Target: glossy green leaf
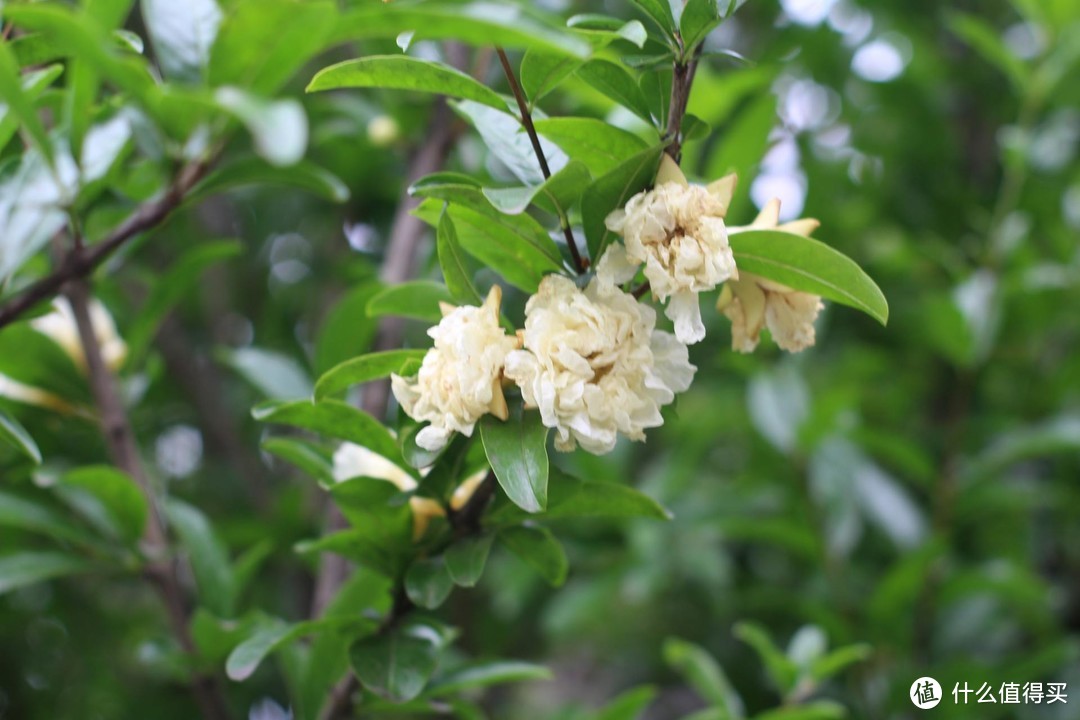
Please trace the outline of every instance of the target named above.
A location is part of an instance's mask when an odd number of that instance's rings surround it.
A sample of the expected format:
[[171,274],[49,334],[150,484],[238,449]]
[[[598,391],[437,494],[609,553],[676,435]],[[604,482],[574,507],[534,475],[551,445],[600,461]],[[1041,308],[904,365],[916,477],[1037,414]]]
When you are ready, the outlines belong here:
[[776,687],[781,693],[786,694],[793,689],[798,677],[798,668],[776,645],[766,630],[757,624],[749,622],[740,622],[735,627],[733,632],[736,637],[750,645],[758,654],[770,678]]
[[363,686],[372,692],[396,702],[408,701],[420,695],[436,668],[439,652],[445,642],[439,629],[421,619],[414,619],[392,627],[389,631],[355,642],[350,649],[350,658],[353,669]]
[[351,193],[343,181],[327,170],[304,160],[288,167],[274,166],[261,158],[252,156],[224,164],[205,177],[189,194],[187,202],[194,202],[212,195],[240,188],[269,185],[301,189],[335,203],[343,203],[349,199]]
[[[566,473],[552,465],[549,470],[548,497],[547,507],[540,517],[547,519],[582,517],[622,518],[643,517],[659,519],[671,519],[672,514],[652,498],[631,487],[617,483],[581,480]],[[506,506],[492,513],[490,520],[501,524],[519,521],[528,517],[514,506]]]
[[454,300],[444,284],[428,281],[410,281],[386,288],[371,298],[367,305],[367,314],[372,317],[380,317],[386,315],[405,317],[436,324],[443,318],[438,304],[442,302],[453,304]]
[[678,26],[677,26],[670,6],[668,0],[629,0],[635,5],[643,11],[648,17],[652,19],[660,30],[668,37],[673,37]]
[[650,123],[651,117],[649,107],[636,79],[625,69],[614,62],[599,59],[595,59],[587,62],[576,70],[577,76],[586,82],[593,88]]
[[165,513],[171,528],[179,539],[190,560],[197,587],[200,602],[212,612],[223,618],[231,618],[235,609],[236,593],[236,582],[226,549],[216,534],[208,518],[198,508],[171,497],[165,504]]
[[444,557],[439,555],[434,557],[419,559],[411,564],[405,576],[405,589],[409,598],[414,604],[427,609],[436,609],[446,600],[453,588],[454,583],[448,570]]
[[469,268],[455,230],[454,222],[445,211],[437,227],[437,253],[446,286],[452,296],[459,304],[479,306],[483,301],[472,281],[472,272]]
[[568,215],[570,206],[581,197],[582,193],[591,181],[591,177],[585,164],[576,160],[567,163],[563,169],[553,175],[541,185],[503,188],[483,188],[483,194],[494,207],[504,213],[518,215],[525,212],[528,207],[534,203],[546,210],[563,216]]
[[307,371],[294,357],[254,346],[234,349],[224,348],[217,350],[216,356],[244,378],[268,399],[293,399],[309,397],[312,393],[313,384]]
[[637,135],[594,118],[576,117],[536,119],[535,124],[538,133],[558,145],[570,158],[582,161],[596,176],[611,171],[648,147],[648,143]]
[[475,689],[514,682],[545,680],[552,680],[554,676],[550,670],[544,666],[531,663],[516,661],[501,660],[472,664],[456,669],[434,680],[425,693],[425,697],[441,697],[464,692]]
[[386,287],[371,277],[343,294],[325,315],[317,331],[314,354],[314,368],[317,373],[322,373],[342,362],[370,351],[374,342],[379,324],[378,319],[368,314],[368,306],[372,299],[381,293]]
[[270,437],[262,441],[262,449],[296,466],[325,486],[331,485],[334,481],[333,473],[332,452],[328,449],[309,441],[297,438],[281,437]]
[[483,573],[494,538],[492,534],[486,533],[479,535],[466,537],[454,542],[444,553],[446,566],[450,576],[454,583],[466,587],[472,587],[476,585]]
[[[497,109],[466,100],[453,103],[454,110],[473,125],[492,154],[525,185],[536,185],[545,182],[545,177],[530,138],[518,118],[502,109]],[[539,142],[549,170],[554,174],[562,169],[568,157],[554,144],[541,137]]]
[[619,39],[632,43],[639,48],[643,47],[648,38],[647,32],[643,24],[637,20],[626,22],[618,18],[598,14],[586,13],[573,16],[567,20],[567,26],[591,39],[599,45],[603,45],[614,40]]
[[255,151],[265,160],[272,165],[281,167],[294,165],[302,159],[307,148],[308,130],[307,117],[301,104],[294,99],[268,100],[234,87],[222,87],[215,92],[214,97],[217,104],[228,111],[243,123],[253,138]]
[[535,103],[553,90],[582,64],[582,60],[576,57],[530,50],[522,57],[520,69],[520,80],[521,86],[530,102]]
[[549,465],[547,450],[547,438],[549,429],[544,426],[537,411],[525,412],[519,402],[513,402],[508,417],[505,421],[486,414],[479,422],[480,433],[487,458],[501,486],[511,501],[529,513],[541,512],[547,505]]
[[[331,552],[341,555],[389,579],[397,578],[405,568],[405,560],[400,546],[411,544],[409,526],[411,522],[400,525],[399,532],[384,532],[389,526],[379,528],[367,526],[331,533],[315,540],[303,541],[295,545],[296,553],[304,554]],[[406,507],[405,519],[409,521],[409,515]]]
[[664,642],[663,653],[665,662],[684,677],[694,690],[718,711],[722,720],[742,720],[745,716],[743,701],[718,663],[707,651],[695,644],[676,638],[669,638]]
[[526,526],[518,526],[501,530],[498,534],[499,541],[536,571],[553,586],[561,586],[565,580],[568,572],[568,561],[563,547],[554,536],[545,528]]
[[502,110],[507,107],[506,102],[495,92],[466,74],[444,64],[403,55],[372,56],[342,62],[328,67],[318,72],[307,87],[308,92],[345,88],[376,88],[404,90],[438,94],[475,101]]
[[233,681],[242,681],[251,676],[267,656],[286,645],[304,636],[326,631],[339,630],[347,627],[356,632],[372,631],[377,624],[372,620],[359,617],[332,617],[315,620],[304,621],[291,624],[276,618],[269,619],[258,624],[254,632],[232,650],[226,662],[226,673]]
[[64,576],[89,572],[95,567],[88,561],[76,556],[55,552],[22,552],[0,556],[0,595],[25,586]]
[[118,469],[103,465],[81,467],[63,474],[54,489],[63,495],[64,500],[76,508],[103,531],[132,545],[141,538],[147,521],[148,508],[145,496],[132,478]]
[[[718,26],[722,18],[718,4],[718,0],[687,0],[683,7],[682,14],[680,18],[680,32],[686,52],[688,56],[708,34],[711,30]],[[726,6],[731,4],[731,0],[719,0],[720,4]]]
[[10,445],[38,465],[42,462],[41,452],[33,439],[21,424],[13,417],[0,408],[0,440]]
[[635,194],[651,186],[654,182],[663,147],[658,145],[640,152],[596,180],[586,191],[582,200],[582,221],[588,243],[589,252],[594,264],[598,262],[607,244],[617,236],[605,227],[605,219],[610,212],[623,206]]
[[796,234],[770,230],[753,230],[731,234],[729,238],[737,266],[742,270],[756,274],[800,291],[812,293],[862,311],[885,325],[888,319],[888,304],[883,294],[870,277],[851,259],[819,241]]
[[331,437],[349,441],[361,445],[398,464],[403,463],[397,443],[382,423],[361,410],[338,400],[328,399],[318,403],[308,401],[270,402],[255,407],[252,412],[253,417],[260,422],[283,424],[306,429]]
[[318,380],[314,389],[315,400],[320,400],[335,394],[352,386],[387,377],[393,373],[400,373],[404,365],[410,361],[422,361],[427,351],[426,349],[409,349],[407,350],[394,350],[372,353],[347,360],[324,373]]

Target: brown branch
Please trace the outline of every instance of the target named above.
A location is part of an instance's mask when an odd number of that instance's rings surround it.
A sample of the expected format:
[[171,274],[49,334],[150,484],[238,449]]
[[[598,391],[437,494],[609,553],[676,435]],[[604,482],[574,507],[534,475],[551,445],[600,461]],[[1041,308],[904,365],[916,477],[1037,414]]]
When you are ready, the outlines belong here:
[[137,235],[160,224],[181,204],[188,193],[206,173],[213,161],[205,160],[186,165],[180,172],[171,186],[159,197],[145,203],[117,227],[102,241],[88,246],[80,244],[70,251],[51,274],[31,285],[0,308],[0,328],[13,322],[36,305],[57,295],[69,281],[86,277],[117,250]]
[[[678,59],[673,63],[673,76],[671,93],[669,105],[667,129],[665,134],[669,141],[665,151],[677,164],[680,160],[682,145],[682,125],[687,108],[690,93],[698,62],[702,45],[697,50],[689,61]],[[676,38],[681,46],[682,38]]]
[[[122,404],[114,376],[105,364],[89,313],[89,289],[86,280],[79,279],[66,286],[66,293],[72,308],[87,365],[90,385],[100,414],[100,421],[108,450],[115,465],[131,477],[146,497],[149,510],[147,524],[142,542],[149,561],[147,573],[162,597],[173,631],[185,653],[195,655],[196,648],[188,626],[188,615],[176,563],[170,557],[165,527],[156,498],[144,469],[129,419]],[[192,690],[203,717],[209,720],[226,720],[230,715],[224,695],[212,677],[197,672],[192,679]]]
[[[544,178],[548,179],[552,176],[534,125],[528,103],[506,55],[501,47],[495,48],[508,83],[517,103],[521,116],[521,121],[526,131],[537,159]],[[580,273],[585,272],[587,266],[579,251],[568,221],[560,212],[560,225],[573,259],[575,269]]]

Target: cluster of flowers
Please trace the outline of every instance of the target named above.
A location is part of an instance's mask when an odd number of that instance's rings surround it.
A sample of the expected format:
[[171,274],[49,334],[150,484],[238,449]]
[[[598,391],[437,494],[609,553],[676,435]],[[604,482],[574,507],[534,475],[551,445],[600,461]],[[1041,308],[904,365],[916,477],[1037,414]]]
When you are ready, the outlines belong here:
[[[417,434],[417,444],[434,452],[444,447],[453,432],[470,435],[483,414],[508,418],[503,382],[518,385],[526,407],[538,409],[544,425],[555,430],[555,449],[568,452],[578,446],[596,455],[612,451],[619,434],[641,442],[646,429],[662,425],[661,408],[690,387],[696,368],[689,362],[687,346],[704,338],[698,295],[725,284],[717,307],[732,321],[733,349],[747,353],[754,349],[765,326],[782,349],[797,352],[815,343],[813,322],[822,308],[820,298],[738,270],[728,236],[745,230],[776,229],[808,236],[818,225],[815,219],[779,225],[779,200],[770,201],[753,223],[744,227],[727,227],[724,219],[736,185],[733,174],[704,187],[689,184],[677,165],[665,154],[654,188],[636,195],[606,218],[607,228],[623,237],[623,243],[609,246],[584,290],[566,275],[547,275],[525,306],[525,327],[511,337],[500,326],[501,288],[494,286],[482,306],[443,307],[443,320],[427,332],[434,342],[415,377],[392,376],[392,391],[405,412],[414,419],[430,423]],[[674,334],[656,328],[656,311],[621,288],[641,271],[674,324]]]

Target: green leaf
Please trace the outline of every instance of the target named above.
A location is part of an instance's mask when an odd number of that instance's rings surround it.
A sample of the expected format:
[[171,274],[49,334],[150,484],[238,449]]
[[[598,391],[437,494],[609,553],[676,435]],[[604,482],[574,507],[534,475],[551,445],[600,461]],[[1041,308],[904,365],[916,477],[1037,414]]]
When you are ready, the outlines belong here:
[[[680,20],[680,31],[683,41],[685,57],[690,57],[699,43],[704,40],[710,31],[720,24],[722,18],[718,6],[718,0],[687,0],[683,7],[683,11]],[[726,6],[731,0],[722,0]]]
[[616,235],[605,227],[605,219],[610,212],[623,206],[632,196],[653,185],[663,147],[659,145],[644,150],[597,179],[585,192],[582,201],[582,221],[588,243],[590,257],[595,265],[599,261],[606,246]]
[[350,661],[359,680],[366,689],[396,702],[409,701],[419,696],[436,668],[439,653],[445,641],[439,629],[420,619],[414,619],[395,626],[387,632],[360,640],[350,647]]
[[873,649],[870,645],[862,644],[855,644],[842,647],[827,653],[813,661],[810,667],[812,677],[819,682],[829,679],[849,666],[864,661],[873,655]]
[[268,399],[293,399],[310,397],[312,390],[312,382],[305,368],[294,358],[286,354],[255,347],[234,348],[220,348],[215,354],[218,358],[247,380]]
[[499,660],[472,664],[454,670],[433,681],[423,696],[428,697],[440,697],[462,693],[469,690],[513,682],[544,680],[552,680],[554,677],[550,670],[544,666],[531,663],[516,661]]
[[[539,517],[546,519],[593,517],[620,518],[645,517],[660,519],[671,519],[671,513],[652,498],[631,487],[617,483],[581,480],[564,472],[553,465],[549,470],[548,501],[546,509]],[[516,522],[528,517],[514,506],[505,506],[491,514],[490,521],[502,524]]]
[[608,172],[647,148],[649,144],[637,135],[594,118],[576,117],[560,117],[562,118],[537,119],[534,123],[538,133],[558,145],[570,158],[583,161],[595,176]]
[[[451,104],[455,111],[473,125],[492,154],[525,185],[540,185],[546,180],[530,138],[516,115],[466,100]],[[558,172],[567,162],[567,156],[555,145],[543,138],[538,139],[550,172]]]
[[307,429],[327,436],[352,442],[363,446],[399,465],[403,465],[403,459],[395,441],[383,424],[361,410],[338,400],[328,399],[318,403],[306,401],[274,402],[264,403],[254,408],[251,415],[260,422],[283,424]]
[[[28,103],[35,100],[62,74],[64,69],[63,65],[56,64],[44,68],[23,73],[21,77],[22,90]],[[20,123],[20,116],[8,106],[2,106],[0,110],[0,150],[5,147],[18,130]]]
[[756,170],[767,148],[769,135],[776,123],[776,96],[768,92],[757,93],[755,99],[728,124],[721,129],[720,140],[710,152],[706,160],[704,174],[707,178],[716,179],[734,171],[740,179],[728,212],[729,217],[734,216],[749,199],[749,189]]
[[158,61],[166,77],[172,80],[194,82],[201,79],[209,62],[210,53],[222,20],[222,13],[215,0],[186,0],[180,3],[173,0],[141,0],[142,15]]
[[626,691],[603,707],[596,716],[594,720],[637,720],[648,705],[653,701],[657,692],[655,687],[649,686],[643,686]]
[[816,294],[862,311],[884,325],[888,322],[888,302],[873,280],[855,263],[843,254],[816,240],[792,233],[772,230],[753,230],[731,234],[729,239],[738,268],[764,277],[800,291]]
[[199,594],[199,601],[219,617],[230,618],[234,614],[236,595],[236,582],[226,549],[216,535],[210,522],[204,514],[195,507],[171,497],[165,504],[165,512],[171,527],[188,553]]
[[0,407],[0,441],[5,442],[13,447],[36,464],[40,464],[42,460],[41,452],[33,439],[21,424]]
[[573,16],[567,20],[567,26],[593,39],[599,47],[617,39],[628,41],[639,48],[643,47],[648,38],[647,32],[643,24],[637,20],[626,22],[619,18],[598,14],[586,13]]
[[564,168],[539,185],[519,187],[499,188],[483,188],[483,194],[494,207],[504,213],[512,215],[521,215],[533,202],[548,211],[564,217],[569,214],[569,208],[579,198],[592,179],[584,163],[575,160],[567,163]]
[[531,49],[583,58],[590,52],[589,44],[547,21],[545,17],[518,4],[485,2],[426,2],[420,5],[396,3],[378,5],[354,10],[344,15],[338,24],[337,37],[340,41],[369,37],[393,38],[404,32],[415,32],[414,39],[452,40],[480,47],[490,47],[495,39],[504,48]]
[[776,645],[766,630],[757,624],[749,622],[739,622],[734,629],[734,635],[749,645],[756,651],[764,665],[769,676],[778,690],[785,696],[794,689],[798,676],[798,668]]
[[721,720],[741,720],[744,716],[744,703],[720,666],[706,650],[692,643],[676,638],[669,638],[664,642],[663,653],[665,662],[684,677],[699,695],[719,711]]
[[974,479],[982,479],[1002,470],[1014,463],[1031,458],[1049,457],[1060,454],[1071,454],[1080,450],[1080,413],[1064,413],[1031,425],[1016,427],[997,436],[990,445],[972,460],[965,474]]
[[221,25],[210,55],[208,75],[211,86],[234,85],[262,94],[273,94],[311,58],[327,46],[338,15],[334,2],[309,0],[239,0],[231,10]]
[[87,545],[97,545],[96,541],[76,523],[72,519],[57,512],[50,507],[10,493],[0,491],[0,526],[13,527],[41,533],[58,540],[69,541]]
[[7,108],[26,130],[38,151],[45,157],[51,167],[54,163],[54,149],[35,106],[24,89],[17,62],[6,42],[0,43],[0,97],[7,106]]
[[580,59],[563,55],[530,50],[523,55],[520,67],[520,84],[530,102],[534,104],[543,97],[554,89],[577,69],[583,63]]
[[314,620],[304,621],[290,624],[275,617],[256,625],[255,632],[234,648],[226,662],[226,673],[233,681],[242,681],[251,676],[266,657],[287,644],[303,636],[346,628],[358,632],[375,628],[375,621],[359,617],[333,617]]
[[447,288],[444,284],[430,281],[411,281],[386,288],[371,298],[367,305],[367,314],[371,317],[380,317],[386,315],[405,317],[437,324],[443,316],[438,305],[442,302],[453,304],[454,300]]
[[346,88],[376,88],[406,90],[438,94],[475,101],[502,110],[506,110],[507,104],[497,93],[466,74],[444,64],[403,55],[368,56],[338,63],[318,72],[307,87],[307,92]]
[[673,37],[677,28],[668,0],[629,0],[654,21],[658,27],[666,37]]
[[379,322],[368,313],[368,306],[371,300],[386,288],[373,278],[359,284],[344,294],[327,313],[317,331],[314,356],[314,365],[316,372],[321,373],[346,360],[369,351],[375,338]]
[[422,361],[427,352],[426,348],[383,351],[360,356],[341,363],[324,373],[317,381],[314,390],[314,398],[318,401],[335,394],[352,386],[387,377],[393,373],[400,373],[404,365],[410,361]]
[[833,701],[821,700],[797,706],[780,708],[762,713],[755,716],[754,720],[840,720],[849,716],[845,707]]
[[148,515],[147,498],[131,477],[118,469],[108,466],[87,466],[62,474],[55,489],[66,500],[102,530],[129,544],[134,544],[142,537]]
[[652,122],[649,106],[635,78],[621,66],[606,60],[595,59],[589,61],[577,69],[576,74],[593,88],[648,122]]
[[489,533],[479,535],[466,537],[456,541],[445,551],[445,560],[449,575],[454,583],[466,587],[474,587],[482,575],[495,536]]
[[294,165],[302,159],[307,148],[308,132],[307,117],[301,104],[294,99],[268,100],[234,87],[220,87],[213,96],[218,105],[228,111],[243,123],[252,136],[256,153],[273,166],[283,167]]
[[502,488],[513,503],[527,512],[534,513],[542,511],[547,506],[547,493],[549,466],[546,443],[549,429],[543,425],[539,412],[525,412],[520,402],[512,402],[508,419],[504,421],[487,414],[479,422],[480,433],[487,458]]
[[220,261],[240,255],[243,250],[242,244],[234,240],[206,242],[189,249],[172,263],[164,274],[154,278],[150,286],[150,293],[125,335],[128,346],[129,358],[128,363],[133,366],[138,365],[156,335],[158,329],[172,307],[192,289],[206,269]]
[[91,571],[94,567],[90,562],[79,557],[55,552],[23,552],[0,557],[0,595],[19,588],[54,578]]
[[325,486],[333,484],[334,480],[333,471],[332,452],[327,449],[309,441],[296,438],[282,437],[270,437],[262,441],[262,449],[296,466]]
[[437,227],[437,254],[447,288],[452,296],[458,303],[468,305],[480,305],[483,301],[472,281],[472,273],[468,268],[451,217],[445,211]]
[[1024,62],[1011,51],[1005,43],[1000,31],[978,16],[956,12],[948,12],[945,19],[949,29],[963,40],[986,61],[1004,74],[1014,88],[1022,91],[1029,83],[1030,72]]
[[261,158],[252,156],[233,161],[218,168],[204,178],[187,196],[186,202],[193,203],[212,195],[239,188],[260,185],[271,185],[301,189],[334,203],[343,203],[351,197],[348,187],[335,175],[323,168],[303,160],[288,167],[274,166]]
[[414,604],[427,609],[436,609],[446,600],[453,588],[453,583],[443,556],[439,555],[434,557],[419,559],[411,564],[405,576],[405,589],[409,598]]
[[559,586],[565,581],[568,570],[568,561],[564,550],[556,538],[545,528],[526,526],[518,526],[499,530],[498,537],[499,541],[529,565],[553,586]]

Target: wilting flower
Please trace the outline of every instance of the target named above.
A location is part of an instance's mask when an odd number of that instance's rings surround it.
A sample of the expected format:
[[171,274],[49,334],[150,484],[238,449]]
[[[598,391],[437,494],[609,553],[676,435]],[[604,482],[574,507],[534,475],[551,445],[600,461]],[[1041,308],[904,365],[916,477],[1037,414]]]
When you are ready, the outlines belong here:
[[[396,464],[369,449],[350,442],[343,442],[334,454],[332,472],[335,482],[341,482],[358,477],[366,477],[390,482],[403,492],[413,492],[418,486],[416,479]],[[418,540],[424,535],[432,519],[445,516],[446,512],[441,504],[434,499],[413,495],[408,499],[413,518],[413,540]],[[454,491],[450,504],[452,510],[458,510],[466,504],[487,474],[485,469],[465,479]]]
[[661,301],[668,300],[665,314],[673,321],[677,338],[684,343],[694,343],[704,338],[705,332],[698,302],[698,293],[712,290],[729,278],[738,278],[738,273],[728,239],[724,220],[736,182],[736,175],[729,175],[705,187],[690,185],[674,161],[665,154],[653,189],[639,193],[631,198],[624,207],[609,214],[605,221],[607,228],[623,236],[624,246],[610,245],[598,264],[597,273],[606,283],[619,284],[632,279],[640,264],[653,292]]
[[414,419],[431,423],[418,433],[416,440],[419,447],[436,452],[446,445],[453,431],[470,436],[477,420],[487,412],[505,420],[508,412],[502,389],[502,370],[507,353],[519,346],[517,338],[507,335],[499,323],[501,288],[494,285],[481,307],[443,305],[443,318],[438,325],[429,329],[427,334],[434,339],[434,347],[428,351],[415,379],[391,375],[393,393],[406,413]]
[[[790,352],[798,352],[815,344],[814,322],[823,307],[820,296],[794,290],[779,283],[743,271],[740,277],[725,284],[717,306],[732,322],[732,345],[734,350],[745,353],[752,352],[757,346],[762,328],[767,326],[778,347]],[[779,230],[808,237],[820,224],[816,219],[802,219],[779,225],[780,200],[772,199],[749,226],[728,228],[732,235],[748,230]]]
[[507,356],[505,374],[520,386],[526,406],[538,408],[544,425],[556,429],[555,448],[567,452],[579,445],[595,455],[612,451],[619,432],[633,440],[643,441],[645,429],[663,424],[660,407],[673,401],[675,393],[687,390],[696,368],[688,362],[688,349],[671,334],[655,329],[655,311],[612,285],[594,279],[583,292],[570,278],[549,274],[526,306],[525,330],[520,332],[525,349],[512,352]]
[[[53,300],[53,310],[49,313],[31,320],[30,324],[33,329],[54,341],[72,360],[81,370],[86,371],[87,364],[74,313],[68,300],[62,296]],[[94,298],[88,304],[88,311],[93,329],[101,349],[102,358],[108,369],[117,370],[122,366],[127,356],[127,346],[118,333],[113,319],[104,305]]]

